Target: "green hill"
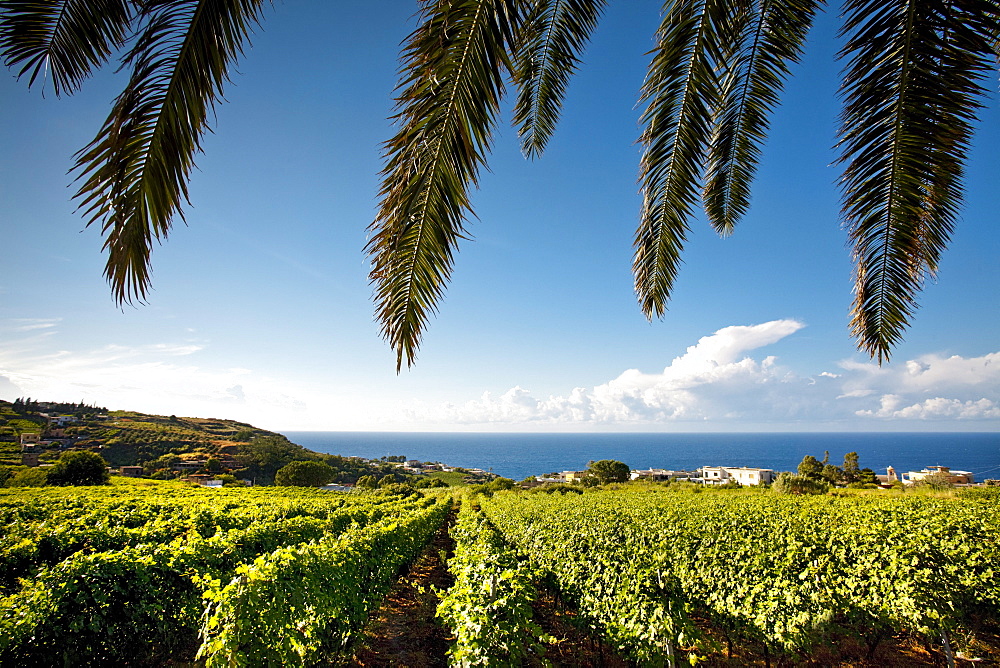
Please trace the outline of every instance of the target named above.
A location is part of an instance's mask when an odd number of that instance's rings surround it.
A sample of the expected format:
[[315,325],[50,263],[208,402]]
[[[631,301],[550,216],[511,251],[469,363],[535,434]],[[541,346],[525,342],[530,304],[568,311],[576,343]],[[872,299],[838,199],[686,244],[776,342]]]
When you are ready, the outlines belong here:
[[143,466],[145,476],[162,479],[178,477],[196,472],[227,473],[262,484],[271,484],[277,470],[293,461],[305,460],[324,461],[336,470],[335,482],[353,483],[362,475],[406,479],[393,464],[315,452],[291,442],[283,435],[234,420],[153,415],[86,405],[18,399],[14,402],[0,401],[0,466],[16,467],[21,465],[21,435],[38,433],[41,443],[34,448],[42,465],[54,462],[66,450],[85,449],[98,453],[112,466]]
[[259,437],[285,438],[279,434],[232,420],[151,415],[132,411],[109,411],[104,408],[79,404],[34,401],[30,400],[10,402],[0,400],[0,442],[3,446],[2,463],[11,464],[20,463],[20,438],[22,434],[37,433],[47,444],[42,447],[42,461],[57,458],[60,451],[67,448],[84,448],[96,450],[113,466],[136,465],[171,454],[185,459],[236,454],[241,443],[248,443]]

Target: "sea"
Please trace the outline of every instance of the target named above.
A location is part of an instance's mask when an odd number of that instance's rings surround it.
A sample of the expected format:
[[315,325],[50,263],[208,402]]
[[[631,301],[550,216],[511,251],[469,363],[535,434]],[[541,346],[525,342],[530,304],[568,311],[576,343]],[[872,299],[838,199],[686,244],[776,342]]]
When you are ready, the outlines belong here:
[[375,459],[390,455],[466,468],[478,468],[517,480],[552,472],[585,469],[589,461],[604,459],[620,460],[634,469],[658,468],[689,471],[703,466],[742,466],[794,471],[805,454],[822,459],[828,451],[831,463],[841,466],[845,453],[858,452],[860,466],[882,474],[889,465],[899,472],[915,471],[939,465],[973,473],[977,482],[987,478],[1000,479],[1000,433],[937,432],[815,433],[471,433],[297,431],[284,433],[293,442],[318,452]]

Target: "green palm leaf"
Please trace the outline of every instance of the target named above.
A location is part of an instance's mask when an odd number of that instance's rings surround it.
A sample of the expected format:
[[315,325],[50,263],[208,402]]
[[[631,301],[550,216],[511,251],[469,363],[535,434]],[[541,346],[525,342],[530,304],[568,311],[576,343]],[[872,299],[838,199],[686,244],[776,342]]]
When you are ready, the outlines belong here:
[[383,171],[380,208],[366,249],[372,261],[370,277],[375,289],[376,311],[383,335],[397,353],[397,372],[405,359],[411,366],[426,320],[433,313],[450,276],[456,244],[465,236],[464,217],[470,210],[468,188],[477,184],[478,171],[488,154],[495,118],[504,89],[503,74],[509,67],[509,54],[517,26],[519,3],[513,0],[432,0],[424,3],[422,24],[407,39],[397,100],[399,131],[385,146],[387,163]]
[[716,121],[708,152],[705,186],[703,196],[708,219],[719,234],[728,235],[749,207],[750,188],[763,142],[769,126],[769,114],[776,105],[785,80],[789,74],[789,64],[798,61],[818,4],[817,0],[761,0],[757,2],[732,3],[726,29],[724,64],[727,75],[723,78],[720,103],[715,115]]
[[900,340],[917,305],[916,298],[926,277],[936,272],[939,258],[950,237],[963,196],[963,165],[977,111],[986,92],[980,82],[995,70],[996,42],[1000,29],[1000,4],[975,0],[944,2],[921,0],[852,0],[846,5],[847,19],[842,32],[849,38],[841,56],[849,59],[844,75],[845,104],[840,135],[841,162],[846,164],[843,180],[843,216],[853,245],[856,273],[852,328],[860,347],[881,363]]
[[647,105],[642,117],[644,128],[641,139],[644,149],[640,165],[640,180],[643,196],[639,227],[636,234],[633,267],[637,297],[647,317],[662,316],[679,266],[692,206],[697,198],[706,149],[713,125],[713,113],[720,96],[720,73],[717,68],[724,51],[720,29],[726,17],[725,0],[668,0],[641,98]]
[[220,97],[230,69],[258,20],[262,0],[151,0],[145,3],[140,34],[124,60],[132,69],[131,77],[94,141],[78,153],[75,169],[83,183],[77,195],[90,225],[100,221],[108,254],[105,274],[119,303],[145,299],[150,285],[149,257],[152,239],[163,240],[168,234],[174,214],[183,217],[180,204],[187,199],[188,178],[203,134],[208,128],[208,114]]
[[542,153],[556,126],[569,80],[575,72],[580,61],[577,54],[583,50],[603,11],[607,0],[536,0],[522,28],[515,57],[514,77],[519,93],[514,112],[514,122],[518,129],[523,151],[528,157],[537,157]]
[[75,92],[95,68],[106,63],[112,53],[121,47],[130,33],[132,18],[132,3],[128,0],[3,0],[0,4],[0,42],[5,48],[1,54],[7,67],[20,66],[17,77],[29,74],[29,86],[33,85],[38,76],[43,72],[50,76],[56,95]]

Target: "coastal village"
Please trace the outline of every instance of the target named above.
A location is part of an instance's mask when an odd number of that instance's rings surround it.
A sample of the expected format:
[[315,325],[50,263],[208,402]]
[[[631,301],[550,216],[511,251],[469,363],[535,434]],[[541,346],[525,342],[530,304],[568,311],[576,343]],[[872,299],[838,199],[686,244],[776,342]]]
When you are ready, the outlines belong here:
[[[754,486],[772,484],[780,473],[773,469],[742,466],[718,466],[712,465],[690,470],[679,470],[656,468],[630,470],[629,479],[656,482],[685,482],[710,486],[725,485]],[[67,434],[67,429],[79,421],[75,416],[39,413],[48,422],[45,430],[20,434],[21,465],[28,467],[44,466],[39,458],[46,448],[67,449],[80,440]],[[235,455],[235,446],[222,446],[212,458],[179,458],[170,464],[170,469],[181,479],[207,487],[221,487],[225,482],[214,473],[236,470],[241,466]],[[908,487],[931,477],[957,487],[977,485],[973,472],[952,469],[948,466],[934,465],[918,471],[897,472],[892,466],[887,467],[885,474],[874,475],[877,486],[888,488],[900,484]],[[457,471],[470,476],[471,480],[487,480],[496,476],[484,469],[452,467],[436,462],[422,462],[418,460],[392,462],[401,473],[413,476],[424,476],[436,472],[448,473]],[[522,486],[531,487],[540,485],[582,483],[591,473],[587,470],[567,470],[538,476],[522,481]],[[129,477],[143,477],[146,471],[142,465],[123,465],[109,469],[113,474]],[[325,485],[324,489],[335,491],[351,491],[353,483]],[[377,461],[359,457],[351,457],[360,463],[367,464]],[[101,445],[90,446],[99,452]],[[243,484],[252,484],[251,480],[243,480]]]
[[[656,468],[632,470],[630,474],[630,480],[647,480],[656,482],[679,481],[711,485],[719,485],[736,483],[742,486],[768,485],[776,480],[778,473],[774,469],[746,467],[706,466],[691,471],[662,469]],[[905,485],[911,485],[933,474],[944,476],[950,484],[957,486],[966,486],[975,484],[973,472],[953,470],[945,466],[930,466],[920,471],[911,471],[899,474],[890,465],[884,475],[877,475],[878,485],[888,487],[897,481]],[[564,471],[560,473],[535,477],[539,483],[570,483],[581,480],[588,475],[588,471]]]

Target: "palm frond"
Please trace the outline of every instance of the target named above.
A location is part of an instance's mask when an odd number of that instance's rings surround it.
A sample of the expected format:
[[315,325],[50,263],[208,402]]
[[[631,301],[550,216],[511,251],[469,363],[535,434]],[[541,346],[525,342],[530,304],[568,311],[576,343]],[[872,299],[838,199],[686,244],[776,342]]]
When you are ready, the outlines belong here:
[[510,66],[509,55],[517,27],[519,2],[515,0],[433,0],[424,3],[422,23],[406,41],[402,64],[403,78],[397,90],[397,134],[385,144],[386,165],[383,170],[379,213],[370,227],[372,235],[366,249],[372,263],[370,278],[375,290],[376,314],[383,335],[397,353],[397,373],[405,360],[411,366],[427,319],[436,309],[450,275],[457,242],[465,236],[464,218],[471,209],[467,190],[476,185],[480,166],[484,164],[504,87],[503,76]]
[[578,55],[583,50],[598,22],[606,4],[606,0],[535,0],[529,14],[522,24],[515,55],[514,80],[519,92],[513,119],[521,140],[522,150],[527,157],[537,157],[542,153],[556,126],[569,80],[575,72],[580,61]]
[[3,0],[0,4],[0,52],[7,67],[20,67],[17,73],[18,78],[29,73],[29,88],[43,72],[50,76],[55,94],[74,93],[94,69],[106,63],[114,51],[121,48],[131,31],[133,9],[131,0]]
[[131,78],[95,139],[77,154],[75,169],[83,183],[76,195],[90,225],[100,221],[105,238],[104,247],[108,254],[105,273],[117,302],[144,301],[150,286],[150,257],[152,239],[165,240],[175,214],[183,218],[182,203],[187,201],[187,181],[204,132],[208,129],[208,116],[228,79],[228,70],[242,52],[243,46],[258,20],[262,0],[151,0],[144,4],[141,32],[124,60],[132,69]]
[[842,32],[848,39],[840,57],[849,58],[844,74],[845,105],[839,139],[840,162],[846,165],[842,181],[844,222],[852,242],[856,275],[851,327],[860,347],[880,362],[887,361],[917,306],[916,298],[926,277],[936,272],[940,255],[948,243],[963,196],[964,157],[972,135],[972,127],[986,91],[980,83],[995,67],[995,45],[1000,26],[1000,7],[996,2],[977,0],[930,2],[923,0],[850,0],[846,7],[847,18]]
[[662,316],[680,264],[680,255],[686,238],[691,208],[697,198],[707,143],[713,127],[713,112],[719,99],[720,85],[717,64],[722,61],[723,47],[719,28],[726,17],[725,0],[668,0],[641,97],[647,105],[642,117],[644,129],[640,139],[644,149],[640,165],[640,180],[643,196],[639,227],[636,234],[633,267],[637,297],[646,317]]
[[724,62],[725,70],[713,133],[709,145],[703,201],[709,220],[718,233],[728,236],[749,207],[750,189],[760,152],[769,127],[769,115],[778,103],[778,97],[789,74],[789,65],[799,60],[819,0],[750,0],[744,3],[732,2],[729,6],[730,15],[726,24],[724,44]]

